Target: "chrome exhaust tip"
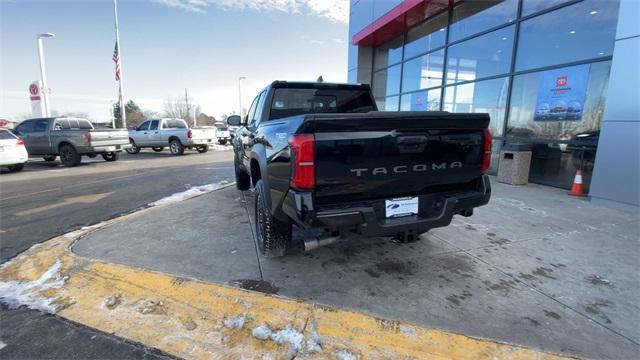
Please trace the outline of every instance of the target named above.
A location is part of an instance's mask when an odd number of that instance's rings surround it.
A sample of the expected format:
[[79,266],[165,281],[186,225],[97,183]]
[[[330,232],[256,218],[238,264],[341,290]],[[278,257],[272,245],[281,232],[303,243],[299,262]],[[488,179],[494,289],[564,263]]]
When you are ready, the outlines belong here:
[[341,235],[336,235],[338,236],[317,237],[306,239],[304,241],[304,250],[305,252],[314,250],[321,247],[332,244],[338,241],[341,237]]

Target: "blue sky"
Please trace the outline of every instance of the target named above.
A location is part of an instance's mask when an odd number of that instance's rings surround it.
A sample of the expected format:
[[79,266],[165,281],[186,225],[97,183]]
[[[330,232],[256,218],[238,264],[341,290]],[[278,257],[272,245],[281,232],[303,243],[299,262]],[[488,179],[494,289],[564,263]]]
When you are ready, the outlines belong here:
[[[164,99],[183,95],[185,86],[204,112],[217,117],[238,109],[237,77],[241,75],[248,76],[243,82],[243,104],[245,108],[258,90],[273,80],[314,80],[321,74],[326,81],[345,82],[347,75],[347,36],[348,0],[118,0],[125,95],[144,108],[161,111]],[[112,0],[76,1],[41,1],[0,0],[0,118],[19,119],[30,113],[27,85],[39,77],[35,34],[52,31],[57,37],[44,40],[48,82],[52,90],[51,109],[60,112],[85,112],[97,120],[107,120],[110,102],[117,98],[117,84],[114,78],[114,64],[111,59],[115,42],[113,18],[113,4]]]

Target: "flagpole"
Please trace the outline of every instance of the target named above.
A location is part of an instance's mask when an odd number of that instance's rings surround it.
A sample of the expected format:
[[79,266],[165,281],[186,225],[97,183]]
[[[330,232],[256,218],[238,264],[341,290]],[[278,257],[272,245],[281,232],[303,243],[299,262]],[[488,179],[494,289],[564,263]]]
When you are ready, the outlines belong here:
[[115,29],[116,35],[116,41],[118,48],[118,53],[120,64],[119,94],[119,99],[120,111],[122,122],[122,126],[125,130],[127,128],[126,121],[126,115],[124,98],[123,85],[122,57],[119,34],[117,4],[117,0],[114,0]]

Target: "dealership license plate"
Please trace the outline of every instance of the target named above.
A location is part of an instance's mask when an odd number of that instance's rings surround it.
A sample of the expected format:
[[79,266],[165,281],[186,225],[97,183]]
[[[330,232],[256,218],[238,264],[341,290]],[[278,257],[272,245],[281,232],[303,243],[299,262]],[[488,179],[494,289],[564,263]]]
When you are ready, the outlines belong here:
[[403,198],[398,198],[385,201],[385,214],[387,218],[406,216],[418,214],[418,197],[407,197]]
[[116,149],[116,147],[114,146],[108,146],[107,148],[106,146],[106,151],[115,151]]

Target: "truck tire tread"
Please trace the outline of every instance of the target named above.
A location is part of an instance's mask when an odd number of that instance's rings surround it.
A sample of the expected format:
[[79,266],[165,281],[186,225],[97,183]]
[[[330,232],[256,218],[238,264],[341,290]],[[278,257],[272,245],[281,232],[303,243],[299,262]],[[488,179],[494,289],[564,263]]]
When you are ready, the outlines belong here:
[[256,185],[255,200],[255,209],[256,239],[261,255],[267,258],[271,258],[283,256],[287,247],[290,243],[292,238],[292,225],[281,221],[272,216],[269,204],[266,203],[265,195],[267,190],[262,180],[259,180]]

